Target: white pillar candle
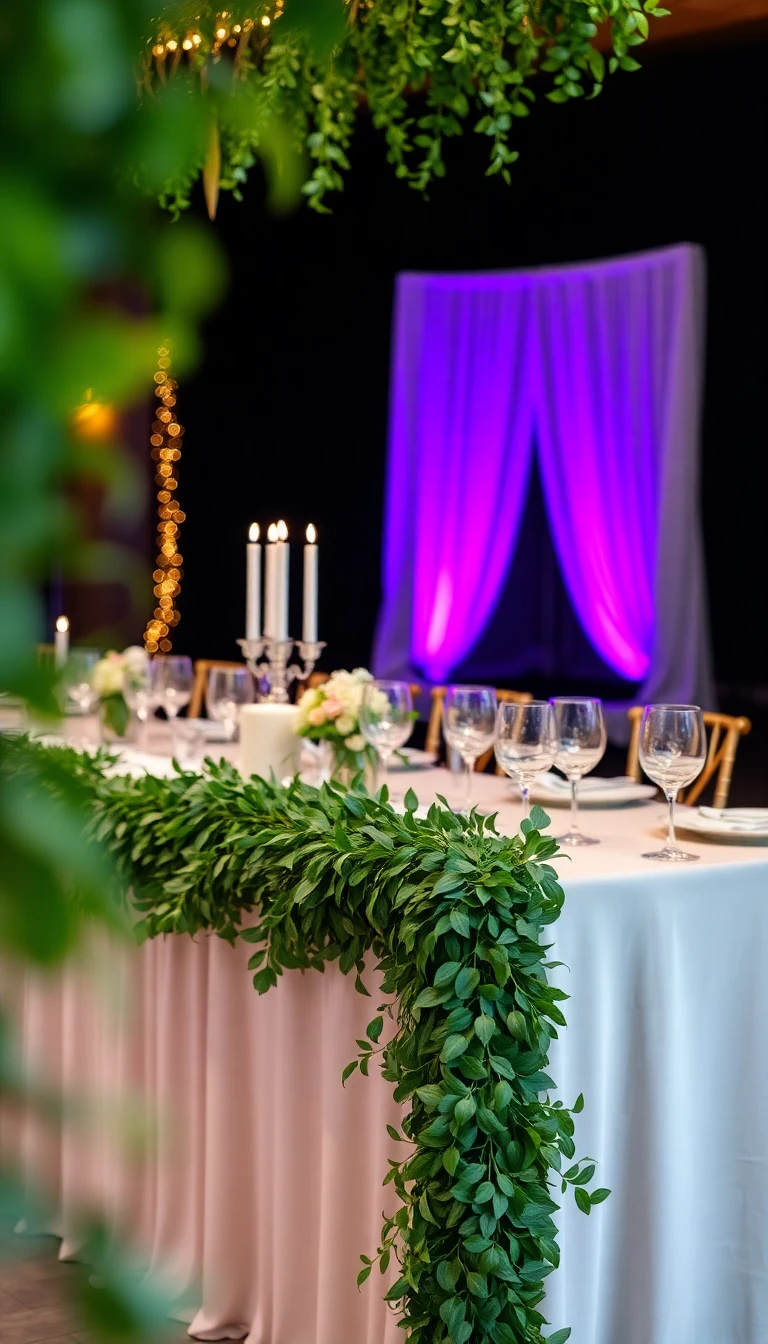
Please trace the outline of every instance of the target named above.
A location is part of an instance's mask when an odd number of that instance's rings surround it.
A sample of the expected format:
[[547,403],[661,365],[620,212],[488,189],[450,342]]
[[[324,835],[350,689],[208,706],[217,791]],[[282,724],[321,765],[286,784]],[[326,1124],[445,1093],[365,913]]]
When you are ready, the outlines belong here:
[[276,567],[277,575],[275,621],[275,639],[279,641],[286,641],[288,637],[289,603],[289,548],[287,527],[284,521],[280,520],[277,525],[277,546]]
[[57,668],[62,667],[67,661],[69,649],[69,622],[67,616],[61,616],[56,619],[55,628],[54,646],[55,652],[55,664]]
[[297,734],[299,710],[296,705],[263,702],[242,706],[240,713],[241,773],[246,779],[255,774],[268,780],[272,771],[278,780],[295,775],[299,767],[300,739]]
[[266,548],[265,607],[264,633],[267,638],[275,638],[276,614],[276,591],[277,569],[276,565],[277,553],[277,528],[275,524],[270,524],[267,535],[268,543]]
[[247,547],[246,620],[246,639],[255,641],[259,639],[261,634],[261,573],[262,549],[259,539],[259,527],[256,522],[250,526]]
[[305,643],[315,643],[317,639],[318,577],[318,547],[316,543],[316,530],[313,525],[309,524],[306,531],[306,544],[304,550],[303,626],[302,638]]

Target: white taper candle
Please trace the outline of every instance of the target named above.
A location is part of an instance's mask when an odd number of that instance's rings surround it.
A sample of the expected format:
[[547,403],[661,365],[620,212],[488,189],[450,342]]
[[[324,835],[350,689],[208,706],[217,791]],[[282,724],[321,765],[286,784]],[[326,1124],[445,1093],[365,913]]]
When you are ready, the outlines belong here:
[[306,530],[306,544],[304,548],[303,626],[302,638],[305,643],[315,643],[317,639],[318,583],[318,547],[316,543],[317,534],[314,526],[310,523]]
[[56,667],[62,667],[67,661],[69,650],[69,622],[67,616],[61,616],[56,619],[55,628],[54,646],[55,654],[55,663]]
[[246,639],[257,641],[261,634],[261,583],[262,549],[259,539],[259,525],[253,522],[249,530],[247,546],[246,605]]
[[264,633],[267,638],[275,638],[276,591],[277,569],[276,563],[277,551],[277,528],[275,524],[270,524],[267,535],[265,586],[265,610]]
[[289,602],[289,554],[288,531],[285,521],[280,520],[277,525],[277,543],[276,570],[277,574],[275,618],[276,626],[275,639],[284,643],[288,638]]

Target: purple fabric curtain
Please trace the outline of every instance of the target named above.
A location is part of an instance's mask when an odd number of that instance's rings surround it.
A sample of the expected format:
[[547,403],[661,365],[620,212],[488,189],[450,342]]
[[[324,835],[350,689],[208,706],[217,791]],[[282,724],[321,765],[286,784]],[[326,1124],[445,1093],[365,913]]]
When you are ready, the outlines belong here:
[[[702,369],[704,266],[700,248],[684,245],[630,258],[507,275],[400,276],[397,293],[383,598],[374,664],[379,672],[444,680],[471,650],[491,618],[512,558],[526,494],[532,453],[536,445],[550,525],[561,568],[579,621],[600,657],[624,680],[641,683],[639,698],[712,702],[698,510],[698,443]],[[515,629],[509,639],[524,644],[525,630]]]
[[432,681],[444,680],[478,639],[490,617],[512,557],[526,494],[533,444],[533,295],[516,277],[472,278],[405,275],[398,277],[384,567],[384,599],[375,662],[378,669],[415,666]]

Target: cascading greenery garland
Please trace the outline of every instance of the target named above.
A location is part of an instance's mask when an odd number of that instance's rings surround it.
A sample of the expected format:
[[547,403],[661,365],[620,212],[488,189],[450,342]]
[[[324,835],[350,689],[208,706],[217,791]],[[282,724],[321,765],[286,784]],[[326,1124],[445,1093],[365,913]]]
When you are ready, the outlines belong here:
[[[357,111],[365,106],[385,139],[388,159],[398,176],[422,191],[445,172],[444,143],[470,126],[489,143],[489,172],[510,180],[509,168],[519,155],[513,145],[515,120],[529,116],[538,88],[555,103],[600,94],[606,74],[640,68],[631,51],[649,36],[649,19],[670,13],[655,0],[349,0],[312,0],[250,0],[221,13],[213,6],[179,0],[166,6],[156,34],[148,42],[143,71],[147,96],[167,86],[172,76],[203,88],[208,102],[210,133],[187,172],[169,181],[163,199],[176,211],[188,205],[192,184],[202,172],[212,214],[219,185],[237,196],[257,156],[284,158],[288,142],[309,155],[313,167],[302,189],[313,208],[324,211],[327,193],[342,188]],[[329,52],[323,51],[325,28],[317,29],[317,14],[330,19]],[[606,59],[596,42],[602,26],[609,55]],[[277,126],[285,138],[284,144],[274,144]]]
[[[267,992],[287,969],[323,969],[328,961],[355,975],[360,993],[366,952],[377,956],[385,999],[343,1076],[379,1057],[396,1100],[410,1107],[392,1138],[407,1145],[406,1157],[390,1163],[389,1175],[401,1203],[398,1212],[386,1220],[376,1257],[384,1273],[394,1253],[401,1273],[388,1293],[413,1344],[541,1344],[544,1319],[539,1310],[545,1277],[558,1263],[552,1183],[573,1187],[578,1205],[586,1214],[610,1192],[585,1189],[596,1169],[590,1159],[575,1161],[573,1108],[541,1098],[556,1086],[546,1072],[549,1042],[566,1022],[557,1003],[567,996],[547,983],[547,952],[539,934],[558,917],[564,897],[549,860],[557,845],[540,831],[549,820],[537,807],[516,837],[502,837],[489,817],[457,817],[445,806],[433,805],[424,820],[416,816],[417,798],[409,790],[403,815],[357,786],[324,785],[319,791],[297,782],[286,788],[254,778],[245,782],[229,764],[208,762],[203,776],[179,772],[171,779],[109,777],[104,756],[90,758],[69,749],[41,748],[57,766],[48,779],[69,779],[89,803],[91,836],[110,850],[119,875],[120,895],[139,911],[139,938],[210,930],[233,943],[240,938],[257,946],[250,963],[257,991]],[[374,1260],[364,1255],[358,1283],[368,1278]],[[28,753],[19,752],[19,786],[22,790]],[[549,1344],[565,1344],[568,1328],[548,1336]],[[386,1015],[394,1020],[394,1035],[384,1033]],[[244,920],[254,910],[259,923]]]

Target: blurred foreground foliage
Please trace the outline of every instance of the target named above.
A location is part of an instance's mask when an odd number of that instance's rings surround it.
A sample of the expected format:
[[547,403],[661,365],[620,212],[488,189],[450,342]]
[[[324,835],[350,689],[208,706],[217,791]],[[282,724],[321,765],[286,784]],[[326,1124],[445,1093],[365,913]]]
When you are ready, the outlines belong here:
[[[174,369],[185,370],[197,356],[196,324],[222,290],[224,263],[209,232],[190,223],[176,230],[131,182],[132,165],[161,152],[164,172],[181,172],[194,136],[194,109],[156,107],[153,119],[137,117],[136,60],[155,9],[145,0],[7,0],[0,13],[0,444],[0,693],[24,699],[37,716],[57,713],[52,674],[36,655],[36,643],[46,635],[43,591],[56,570],[91,578],[103,572],[104,554],[82,538],[76,493],[96,481],[113,494],[112,506],[119,509],[126,478],[119,442],[78,440],[71,432],[71,416],[90,388],[95,399],[118,410],[150,392],[158,345],[169,333],[174,339]],[[9,741],[0,734],[0,988],[12,958],[49,966],[65,957],[95,919],[115,929],[123,920],[113,894],[110,862],[100,848],[83,844],[85,814],[76,783],[32,753],[12,780],[8,769]],[[159,1317],[155,1303],[141,1294],[101,1234],[93,1253],[100,1285],[80,1284],[84,1319],[110,1338],[144,1340]],[[9,1021],[0,1019],[0,1094],[31,1097],[15,1058]],[[30,1198],[0,1166],[0,1212],[8,1219]]]

